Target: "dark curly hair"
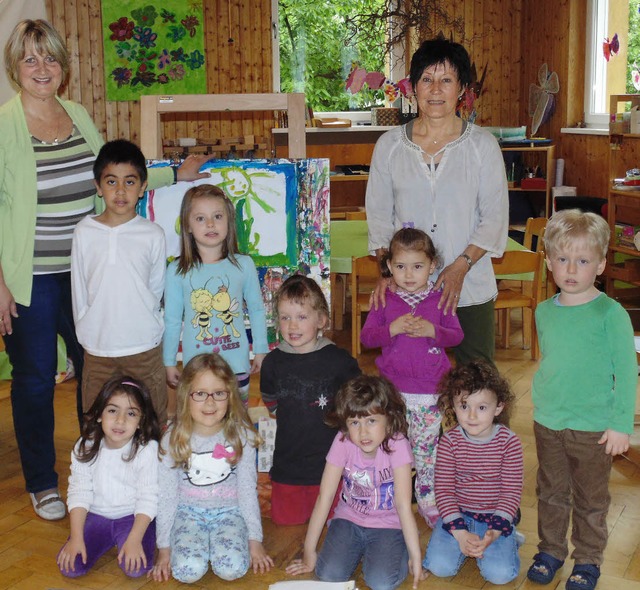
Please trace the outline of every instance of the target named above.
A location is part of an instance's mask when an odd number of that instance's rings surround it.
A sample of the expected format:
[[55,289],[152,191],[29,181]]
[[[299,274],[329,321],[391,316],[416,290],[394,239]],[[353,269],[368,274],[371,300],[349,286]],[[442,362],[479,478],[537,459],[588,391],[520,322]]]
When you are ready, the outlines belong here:
[[140,409],[140,422],[133,436],[133,441],[130,456],[123,460],[130,461],[134,458],[140,447],[144,446],[151,440],[160,441],[161,431],[157,415],[154,409],[149,391],[142,381],[133,378],[129,376],[116,376],[107,381],[103,386],[88,412],[85,415],[78,450],[76,454],[77,459],[82,462],[91,462],[99,452],[101,442],[104,437],[101,421],[102,414],[113,395],[124,394]]
[[381,445],[384,452],[390,453],[388,441],[399,434],[407,436],[406,406],[404,401],[393,384],[383,377],[368,375],[360,375],[346,382],[340,389],[334,399],[335,407],[333,411],[328,414],[325,421],[330,427],[337,428],[342,432],[344,438],[347,434],[347,420],[356,417],[360,418],[375,414],[385,415],[387,419],[387,429],[386,436]]
[[501,376],[494,365],[486,361],[478,359],[455,367],[445,374],[439,383],[437,389],[439,395],[438,406],[443,415],[445,422],[455,424],[456,420],[454,409],[454,399],[460,395],[464,400],[470,395],[484,389],[491,391],[496,395],[498,404],[502,404],[504,408],[500,414],[494,418],[494,422],[508,426],[512,405],[515,400],[515,396],[512,391],[509,382]]

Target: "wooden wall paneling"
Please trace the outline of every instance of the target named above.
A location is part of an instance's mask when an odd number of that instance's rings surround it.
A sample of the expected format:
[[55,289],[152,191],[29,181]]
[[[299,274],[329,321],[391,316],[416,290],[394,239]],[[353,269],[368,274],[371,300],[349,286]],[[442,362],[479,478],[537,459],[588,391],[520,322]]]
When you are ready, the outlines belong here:
[[583,7],[582,0],[571,0],[568,11],[568,20],[567,75],[566,92],[562,93],[566,101],[566,108],[564,112],[564,122],[566,126],[573,126],[578,122],[584,120],[584,103],[586,48],[586,12]]
[[476,3],[474,2],[463,2],[462,6],[464,10],[464,26],[466,43],[465,46],[471,56],[472,61],[476,61],[477,66],[481,61],[484,65],[483,56],[476,51],[475,50],[476,45],[475,30],[475,23],[474,10]]
[[577,187],[577,194],[585,196],[595,196],[607,199],[609,188],[609,136],[579,135],[562,135],[562,150],[561,155],[556,155],[565,159],[564,185]]
[[[561,26],[562,33],[566,34],[567,21],[566,16],[567,0],[559,0],[555,6],[546,6],[546,20],[542,25],[544,29],[544,43],[549,54],[541,56],[539,66],[547,62],[549,72],[556,72],[560,82],[560,91],[555,95],[556,111],[549,121],[544,126],[544,131],[537,134],[543,137],[559,137],[564,117],[562,113],[566,106],[566,97],[567,63],[567,45],[555,43]],[[539,84],[537,69],[534,78],[536,84]]]
[[506,57],[510,80],[512,81],[509,87],[508,110],[507,116],[503,119],[502,124],[508,126],[520,126],[523,122],[520,117],[520,86],[522,67],[522,41],[521,34],[522,0],[512,1],[509,8],[510,14],[510,20],[508,28],[505,32],[506,39],[509,41],[509,52]]
[[117,138],[121,138],[128,139],[130,135],[129,120],[130,103],[127,101],[117,101]]
[[103,62],[103,38],[101,24],[101,9],[99,1],[93,1],[88,2],[88,28],[86,29],[89,33],[90,39],[90,54],[91,66],[89,74],[93,91],[93,112],[94,122],[104,137],[107,137],[106,116],[106,92]]
[[[244,50],[243,44],[244,40],[241,32],[240,19],[247,18],[247,15],[243,15],[241,11],[241,0],[228,0],[228,7],[229,13],[228,17],[229,35],[229,40],[227,41],[229,52],[229,77],[230,81],[229,88],[223,92],[234,93],[248,92],[242,89],[242,69],[244,60],[242,59]],[[245,113],[232,112],[230,113],[225,113],[225,118],[228,116],[230,128],[229,134],[223,137],[236,137],[241,135],[242,118]]]
[[91,49],[91,39],[89,23],[89,12],[87,0],[76,0],[76,4],[77,30],[86,32],[78,36],[78,68],[80,76],[80,93],[82,103],[86,105],[90,113],[94,115],[93,105],[94,103],[94,87],[92,77],[92,61],[93,57]]
[[76,9],[76,0],[67,0],[65,3],[65,11],[64,15],[65,23],[65,40],[70,59],[71,66],[70,71],[69,98],[74,101],[82,103],[81,82],[81,75],[79,45],[78,15]]
[[[241,37],[244,57],[241,74],[241,87],[240,92],[256,93],[258,90],[255,83],[256,73],[259,69],[259,62],[258,57],[262,50],[259,35],[256,35],[258,29],[257,24],[262,16],[257,11],[258,7],[256,2],[248,0],[240,0],[241,6],[241,12],[244,16],[240,21]],[[253,112],[243,113],[241,124],[241,136],[260,134],[256,131],[260,120],[257,113]]]
[[[231,93],[233,86],[232,80],[233,72],[230,71],[231,65],[231,49],[229,43],[231,32],[229,25],[231,0],[223,3],[218,0],[219,6],[219,27],[218,44],[216,50],[218,58],[218,65],[220,72],[218,80],[218,87],[211,91],[215,93]],[[220,114],[220,127],[219,131],[220,137],[231,137],[231,126],[228,118],[224,114]]]
[[138,101],[134,102],[130,103],[128,123],[129,131],[129,135],[125,138],[139,145],[140,143],[141,115],[140,102]]
[[[262,16],[262,20],[267,19],[266,25],[260,26],[260,37],[262,49],[260,59],[261,67],[260,72],[256,72],[257,80],[257,87],[259,92],[277,92],[280,88],[274,88],[273,79],[273,65],[272,45],[274,42],[274,31],[271,26],[272,19],[275,18],[272,14],[271,0],[261,0],[261,7],[260,12]],[[273,156],[275,151],[271,130],[275,125],[275,118],[273,114],[269,112],[263,112],[261,125],[262,135],[270,146],[267,151],[267,156]]]
[[[220,2],[217,0],[205,0],[204,5],[205,23],[215,23],[215,26],[207,26],[205,29],[205,46],[207,53],[207,90],[209,93],[222,92],[220,81],[220,64],[217,56],[218,51],[220,32],[219,25],[221,20],[220,7]],[[212,138],[220,136],[220,126],[219,121],[220,117],[218,113],[209,113],[207,119],[207,132],[206,137]],[[165,134],[165,137],[177,137],[174,135]]]
[[486,125],[495,123],[500,124],[500,108],[501,102],[500,97],[503,91],[502,82],[502,73],[500,65],[500,51],[498,44],[501,35],[502,21],[501,15],[496,6],[496,0],[482,0],[482,27],[484,55],[488,64],[488,73],[491,77],[491,82],[488,91],[486,104],[483,111],[484,117],[480,120],[480,124]]

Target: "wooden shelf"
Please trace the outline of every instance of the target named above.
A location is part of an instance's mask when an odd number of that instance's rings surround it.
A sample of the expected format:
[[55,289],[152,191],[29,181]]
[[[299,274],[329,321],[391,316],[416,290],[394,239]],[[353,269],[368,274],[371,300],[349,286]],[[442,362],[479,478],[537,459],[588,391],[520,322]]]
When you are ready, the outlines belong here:
[[[554,179],[555,169],[553,165],[553,160],[555,152],[555,147],[552,143],[545,145],[531,145],[505,146],[500,148],[503,153],[512,153],[535,154],[535,159],[537,164],[542,164],[541,167],[546,179],[546,186],[542,188],[524,188],[520,186],[516,186],[508,188],[509,193],[540,194],[544,194],[544,216],[548,218],[552,209],[551,202],[551,188],[554,183]],[[544,157],[543,162],[539,161]]]
[[630,255],[633,256],[640,256],[640,252],[634,248],[628,247],[613,244],[608,248],[612,251]]
[[368,181],[369,175],[367,174],[358,174],[352,175],[338,174],[330,175],[330,182],[341,182],[364,181]]
[[[622,222],[631,225],[640,225],[640,190],[624,190],[616,189],[611,186],[609,192],[608,221],[611,232],[611,242],[608,250],[605,277],[606,292],[611,297],[623,300],[640,296],[640,253],[635,247],[615,244],[615,225]],[[630,162],[636,162],[640,157],[640,134],[622,133],[611,132],[610,140],[609,176],[611,180],[624,176]],[[610,100],[610,114],[617,114],[618,102],[630,102],[640,104],[640,95],[611,95]],[[619,254],[627,256],[627,260],[621,261]]]

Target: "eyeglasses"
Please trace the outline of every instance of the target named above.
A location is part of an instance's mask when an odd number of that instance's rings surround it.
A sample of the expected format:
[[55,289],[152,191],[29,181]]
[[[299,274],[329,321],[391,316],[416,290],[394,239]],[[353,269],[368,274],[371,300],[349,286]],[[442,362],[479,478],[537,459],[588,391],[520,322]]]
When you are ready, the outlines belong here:
[[190,397],[196,402],[201,403],[205,402],[210,396],[213,400],[218,402],[227,400],[229,396],[229,392],[222,390],[220,391],[211,392],[201,391],[195,391],[189,393]]

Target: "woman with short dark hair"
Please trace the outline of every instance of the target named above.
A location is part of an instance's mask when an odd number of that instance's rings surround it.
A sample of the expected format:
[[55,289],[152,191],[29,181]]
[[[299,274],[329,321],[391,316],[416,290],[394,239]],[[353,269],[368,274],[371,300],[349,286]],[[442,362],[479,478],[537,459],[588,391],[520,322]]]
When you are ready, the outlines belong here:
[[[457,313],[465,335],[461,344],[454,349],[457,362],[463,362],[480,357],[493,360],[495,344],[494,306],[497,288],[490,257],[501,256],[506,245],[508,225],[508,190],[502,154],[495,138],[482,128],[462,120],[456,114],[456,108],[471,80],[471,66],[469,56],[463,45],[441,38],[424,41],[412,57],[410,76],[418,106],[417,118],[382,135],[376,144],[372,159],[366,195],[366,208],[369,231],[369,251],[382,258],[394,233],[403,227],[416,227],[430,235],[445,264],[437,276],[435,288],[442,289],[440,304],[445,313]],[[374,305],[385,304],[384,290],[392,281],[382,278],[373,294]]]

